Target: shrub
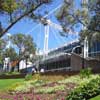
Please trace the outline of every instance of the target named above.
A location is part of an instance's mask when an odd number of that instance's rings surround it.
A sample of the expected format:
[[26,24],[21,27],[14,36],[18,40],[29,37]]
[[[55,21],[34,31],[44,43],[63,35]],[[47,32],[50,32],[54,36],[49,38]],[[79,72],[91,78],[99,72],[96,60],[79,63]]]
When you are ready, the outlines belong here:
[[8,88],[9,92],[12,93],[26,93],[30,91],[31,89],[32,87],[32,89],[36,87],[37,90],[37,87],[41,87],[40,86],[45,84],[44,81],[40,80],[28,80],[30,81],[25,81],[22,83],[18,83],[14,84]]
[[22,84],[23,83],[18,83],[18,82],[8,87],[7,89],[9,92],[13,92],[16,88]]
[[33,80],[41,80],[41,75],[38,73],[33,75]]
[[39,80],[34,80],[30,81],[30,84],[34,86],[34,87],[38,87],[44,85],[45,83],[45,81]]
[[40,94],[50,93],[48,94],[54,93],[58,91],[62,91],[65,90],[65,85],[56,85],[58,86],[50,87],[45,87],[39,88],[34,92],[37,93],[42,93]]
[[26,82],[27,81],[32,79],[33,78],[32,74],[27,74],[25,77]]
[[87,69],[82,69],[80,72],[80,77],[83,78],[89,78],[92,73],[92,72],[91,68],[85,68]]
[[29,84],[25,83],[27,84],[21,85],[15,88],[15,92],[18,93],[26,93],[30,91],[30,89],[32,86],[33,85]]
[[81,86],[76,88],[67,96],[66,100],[86,100],[90,98],[99,94],[100,92],[100,77],[99,77],[95,79],[93,79],[89,82]]

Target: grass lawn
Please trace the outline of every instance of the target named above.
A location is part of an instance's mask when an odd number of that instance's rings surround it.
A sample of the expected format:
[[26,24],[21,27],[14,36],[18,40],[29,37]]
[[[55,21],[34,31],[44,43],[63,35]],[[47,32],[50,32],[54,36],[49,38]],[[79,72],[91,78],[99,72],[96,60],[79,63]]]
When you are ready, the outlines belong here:
[[12,84],[19,82],[17,83],[22,82],[25,80],[23,79],[0,79],[0,91],[6,91],[7,89],[7,87],[12,86],[10,85],[14,85]]
[[100,100],[100,95],[97,96],[89,100]]

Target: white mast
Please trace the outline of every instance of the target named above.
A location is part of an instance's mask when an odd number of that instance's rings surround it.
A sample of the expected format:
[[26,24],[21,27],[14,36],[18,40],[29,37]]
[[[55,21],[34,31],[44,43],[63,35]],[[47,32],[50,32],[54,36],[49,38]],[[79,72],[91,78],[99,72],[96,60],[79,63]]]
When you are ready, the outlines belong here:
[[84,41],[84,58],[87,58],[88,56],[88,47],[89,49],[88,44],[87,36]]
[[44,55],[47,55],[48,53],[48,45],[49,33],[49,25],[47,25],[49,24],[45,25],[45,31],[44,44]]
[[[44,55],[45,57],[48,53],[48,47],[49,33],[49,26],[52,26],[53,28],[58,29],[61,31],[63,31],[63,27],[62,26],[52,22],[52,21],[49,20],[45,18],[41,18],[40,20],[45,27],[45,31],[44,35],[45,33],[44,40]],[[72,33],[71,29],[65,29],[70,31],[67,31],[70,33],[68,34],[73,34],[73,31]],[[75,34],[79,33],[78,32],[74,32],[74,35]]]

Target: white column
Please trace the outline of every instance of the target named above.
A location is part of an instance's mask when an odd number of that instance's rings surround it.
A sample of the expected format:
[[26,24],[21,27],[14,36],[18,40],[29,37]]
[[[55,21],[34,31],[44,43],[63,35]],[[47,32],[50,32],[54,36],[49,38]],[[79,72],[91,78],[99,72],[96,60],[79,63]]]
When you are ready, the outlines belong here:
[[48,53],[48,44],[49,32],[49,26],[47,24],[45,27],[45,31],[44,44],[44,55],[47,55]]
[[87,58],[88,56],[88,47],[89,49],[88,44],[87,36],[84,41],[84,58]]

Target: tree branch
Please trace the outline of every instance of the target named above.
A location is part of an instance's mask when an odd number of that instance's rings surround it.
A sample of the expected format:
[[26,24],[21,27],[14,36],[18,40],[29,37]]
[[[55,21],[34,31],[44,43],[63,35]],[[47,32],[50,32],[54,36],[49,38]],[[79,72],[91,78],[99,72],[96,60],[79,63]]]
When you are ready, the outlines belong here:
[[40,7],[43,3],[38,4],[35,8],[33,8],[29,11],[25,13],[18,18],[7,27],[4,31],[0,33],[0,37],[2,37],[11,27],[12,29],[13,24],[14,25],[20,20],[35,10]]
[[84,26],[86,27],[86,25],[77,17],[72,14],[69,13],[69,15],[70,15],[76,20]]

